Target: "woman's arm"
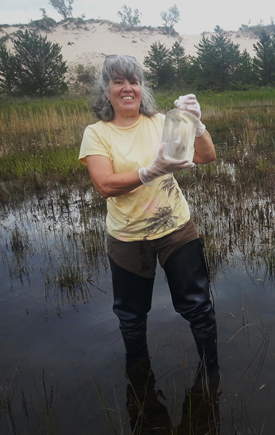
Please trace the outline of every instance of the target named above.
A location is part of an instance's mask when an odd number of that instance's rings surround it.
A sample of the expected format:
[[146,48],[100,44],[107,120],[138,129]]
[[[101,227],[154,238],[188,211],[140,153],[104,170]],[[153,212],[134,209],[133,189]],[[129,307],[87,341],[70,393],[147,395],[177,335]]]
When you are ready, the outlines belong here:
[[95,187],[101,195],[105,198],[112,197],[116,197],[128,193],[138,187],[142,185],[139,175],[138,171],[131,172],[122,174],[116,174],[114,173],[112,164],[109,158],[104,156],[98,155],[95,155],[86,157],[86,162],[91,179]]
[[143,184],[150,186],[152,181],[158,177],[184,169],[191,168],[194,164],[186,160],[178,160],[164,157],[165,146],[164,142],[160,147],[158,152],[152,163],[147,167],[141,167],[138,171],[134,171],[122,174],[118,174],[114,173],[111,161],[108,157],[99,155],[89,156],[86,157],[86,161],[90,176],[95,187],[104,198],[116,197],[130,192]]
[[193,162],[197,164],[205,164],[215,160],[216,158],[215,148],[210,135],[206,130],[203,135],[199,137],[196,137],[195,142],[195,151],[194,155]]

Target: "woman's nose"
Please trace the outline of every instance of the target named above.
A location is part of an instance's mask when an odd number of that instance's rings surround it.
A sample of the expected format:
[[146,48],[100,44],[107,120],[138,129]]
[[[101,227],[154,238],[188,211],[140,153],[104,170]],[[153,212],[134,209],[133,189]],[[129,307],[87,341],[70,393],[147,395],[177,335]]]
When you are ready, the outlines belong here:
[[124,90],[129,91],[133,90],[132,89],[131,85],[129,81],[125,81],[124,84]]

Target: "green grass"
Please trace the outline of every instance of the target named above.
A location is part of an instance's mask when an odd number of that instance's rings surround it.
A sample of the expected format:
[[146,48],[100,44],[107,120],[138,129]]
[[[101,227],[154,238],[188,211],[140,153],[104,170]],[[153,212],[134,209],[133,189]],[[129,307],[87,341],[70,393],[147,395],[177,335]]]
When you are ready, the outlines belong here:
[[164,109],[173,107],[174,100],[175,100],[181,95],[189,93],[195,93],[200,104],[203,109],[208,109],[213,107],[222,108],[232,108],[236,107],[240,108],[244,108],[256,106],[267,106],[275,104],[275,88],[261,88],[263,89],[244,91],[226,91],[222,93],[214,92],[209,90],[203,91],[194,91],[191,89],[186,89],[179,92],[171,91],[173,92],[157,93],[155,95],[157,106]]
[[60,178],[69,176],[73,176],[78,172],[83,171],[84,166],[78,162],[79,148],[71,147],[67,147],[65,148],[58,148],[51,150],[39,150],[36,152],[29,152],[17,154],[9,154],[0,158],[1,170],[1,179],[4,181],[15,179],[27,178],[41,175],[42,176],[47,176],[58,175]]
[[74,98],[69,96],[67,97],[58,97],[38,99],[32,99],[27,97],[23,99],[18,99],[0,100],[0,114],[3,110],[6,113],[15,112],[19,114],[21,113],[27,115],[31,112],[37,113],[42,110],[46,110],[53,109],[58,112],[65,110],[68,114],[73,110],[78,110],[89,111],[89,100],[84,98]]

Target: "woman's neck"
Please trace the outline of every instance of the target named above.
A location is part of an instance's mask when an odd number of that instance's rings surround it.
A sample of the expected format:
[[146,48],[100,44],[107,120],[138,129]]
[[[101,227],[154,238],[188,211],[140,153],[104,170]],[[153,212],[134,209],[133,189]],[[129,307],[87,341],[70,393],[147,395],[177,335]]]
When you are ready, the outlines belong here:
[[136,123],[140,116],[140,113],[136,114],[138,115],[126,117],[115,116],[115,117],[111,122],[115,125],[119,127],[129,127],[134,124]]

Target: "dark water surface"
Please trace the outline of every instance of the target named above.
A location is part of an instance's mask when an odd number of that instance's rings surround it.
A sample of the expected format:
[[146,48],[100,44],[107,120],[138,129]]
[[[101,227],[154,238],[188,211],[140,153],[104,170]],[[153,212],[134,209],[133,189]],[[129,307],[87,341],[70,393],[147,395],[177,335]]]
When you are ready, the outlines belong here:
[[[118,321],[112,311],[112,297],[111,278],[105,251],[105,231],[102,217],[90,218],[87,213],[92,210],[77,196],[70,202],[46,199],[27,203],[18,210],[10,211],[2,215],[0,240],[1,260],[0,271],[1,367],[1,404],[2,408],[1,435],[16,434],[80,434],[131,434],[127,406],[124,349],[118,328]],[[191,432],[180,428],[173,433],[185,435],[190,434],[273,434],[275,426],[275,378],[274,374],[275,352],[274,336],[275,292],[272,276],[267,277],[265,268],[244,257],[237,247],[232,246],[230,257],[219,268],[211,285],[218,322],[218,346],[221,378],[216,412],[218,423],[208,432],[200,431],[199,426]],[[174,311],[163,271],[158,267],[156,277],[152,309],[148,321],[148,342],[155,382],[154,388],[158,402],[162,405],[153,417],[156,423],[153,431],[140,433],[172,434],[171,430],[166,432],[162,429],[164,417],[170,419],[172,427],[179,426],[185,411],[186,392],[192,385],[198,362],[198,357],[188,324]]]

